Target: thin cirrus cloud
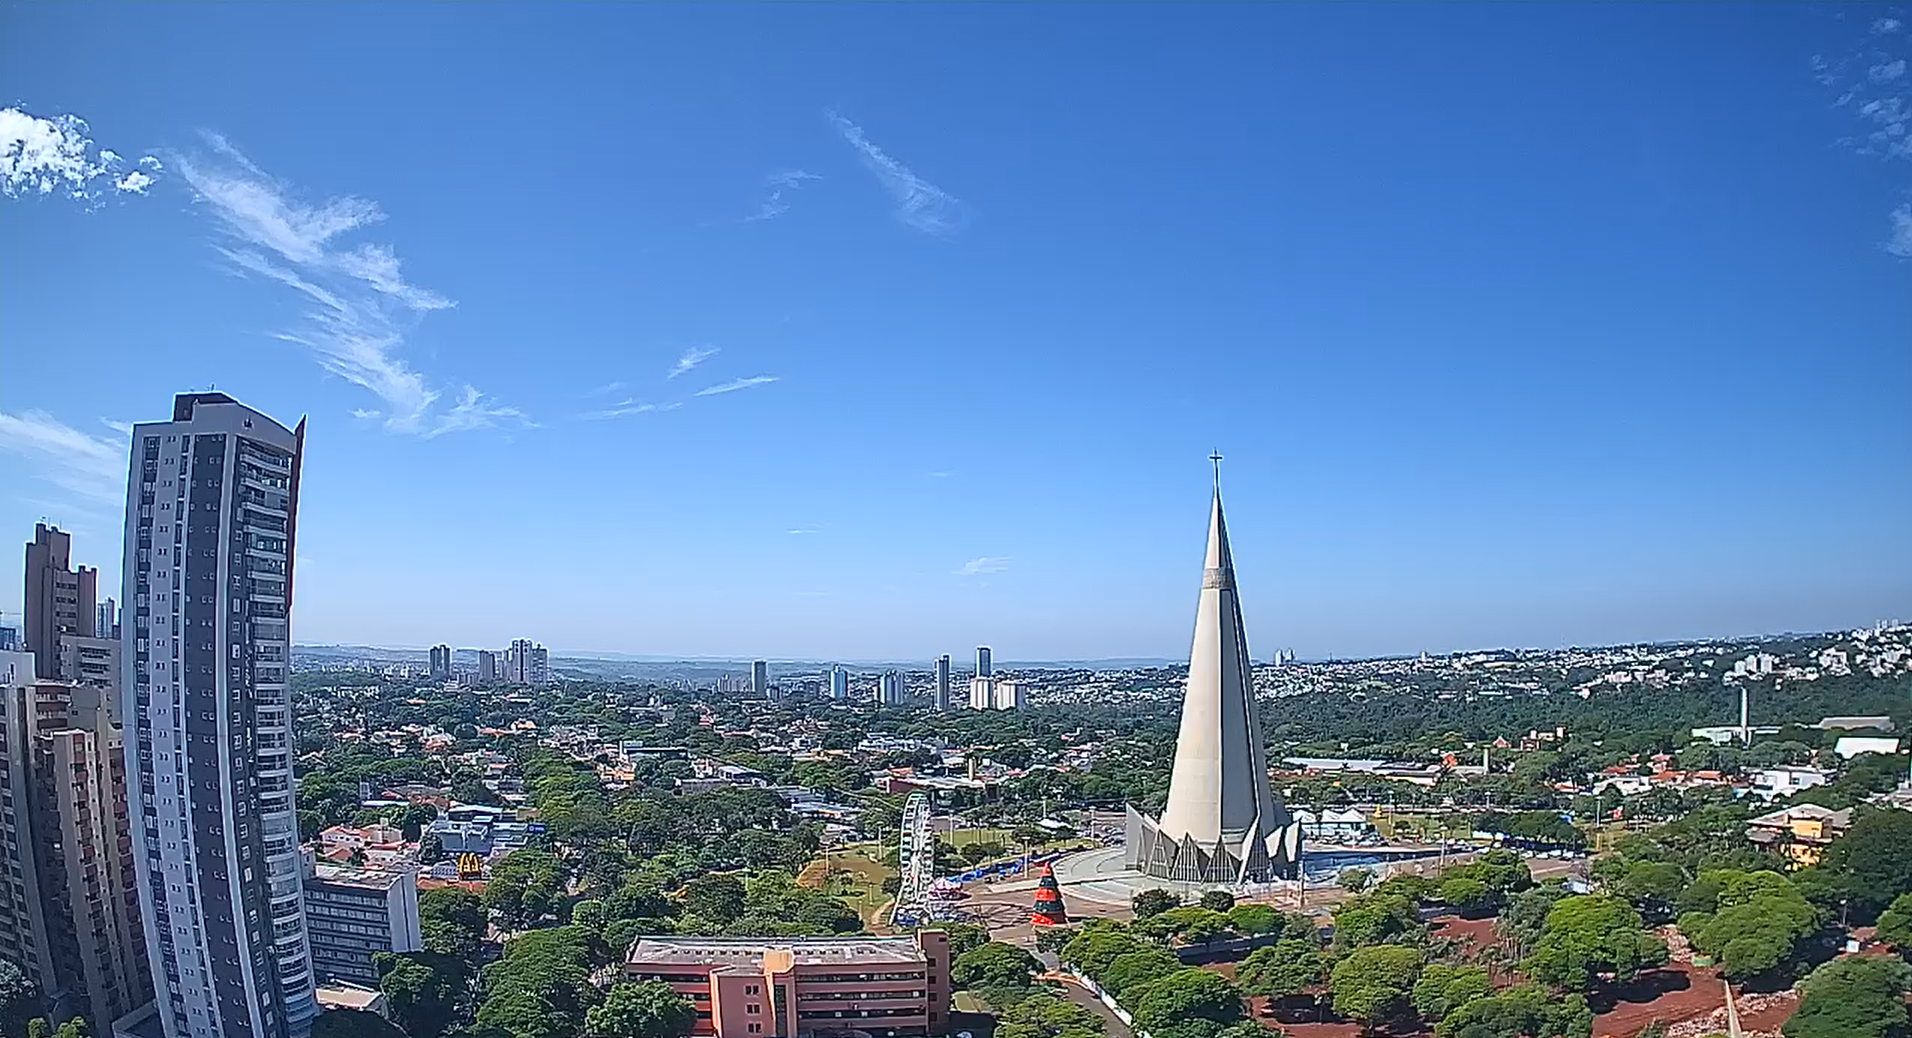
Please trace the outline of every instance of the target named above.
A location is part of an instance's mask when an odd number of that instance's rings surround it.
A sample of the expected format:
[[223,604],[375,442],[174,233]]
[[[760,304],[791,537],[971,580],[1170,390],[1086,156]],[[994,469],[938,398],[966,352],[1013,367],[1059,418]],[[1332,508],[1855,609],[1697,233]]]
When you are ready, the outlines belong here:
[[115,151],[97,146],[90,136],[87,121],[70,114],[48,118],[37,116],[15,107],[0,109],[0,193],[9,198],[59,196],[95,204],[112,195],[145,195],[164,168],[159,159],[149,154],[131,162]]
[[790,207],[785,195],[802,187],[804,181],[822,179],[819,175],[799,169],[772,174],[765,180],[771,191],[757,212],[744,218],[745,223],[771,220],[788,211]]
[[455,306],[453,300],[405,280],[397,254],[388,246],[369,242],[349,246],[338,239],[385,219],[376,203],[349,195],[308,203],[300,200],[292,186],[263,171],[220,135],[203,134],[211,152],[174,157],[174,166],[226,240],[214,246],[237,276],[274,281],[304,297],[303,323],[274,337],[306,348],[323,369],[378,397],[382,407],[355,409],[354,415],[378,422],[387,431],[429,438],[482,428],[535,426],[520,409],[503,405],[466,383],[453,390],[435,383],[404,360],[402,352],[408,330],[422,315]]
[[698,391],[693,395],[701,397],[728,393],[779,381],[779,376],[760,375],[736,379],[729,382],[714,385]]
[[[1908,58],[1912,58],[1912,33],[1901,19],[1885,16],[1871,22],[1862,38],[1838,57],[1815,56],[1811,66],[1820,85],[1838,91],[1833,108],[1849,113],[1863,132],[1840,137],[1839,142],[1860,154],[1892,163],[1912,161],[1912,75],[1908,75]],[[1896,257],[1912,259],[1912,202],[1902,201],[1887,214],[1886,236],[1879,246]],[[1912,180],[1908,180],[1901,193],[1912,198]]]
[[585,420],[607,420],[636,414],[676,410],[682,406],[681,401],[664,404],[656,404],[648,402],[638,402],[633,399],[627,399],[607,408],[583,413],[579,417]]
[[674,379],[693,370],[705,361],[719,352],[721,348],[711,347],[691,347],[684,351],[666,374],[666,381]]
[[968,221],[968,209],[962,201],[921,177],[868,139],[861,127],[835,112],[827,112],[827,116],[840,135],[857,153],[865,166],[891,195],[897,206],[896,217],[906,225],[924,233],[939,237],[953,237]]
[[954,573],[960,576],[971,576],[1001,572],[1007,569],[1011,561],[1011,557],[993,557],[985,556],[971,559]]
[[98,511],[122,501],[128,475],[128,440],[130,425],[101,419],[119,434],[111,437],[96,435],[67,425],[44,411],[29,410],[18,413],[0,412],[0,451],[21,457],[38,477],[71,497],[67,503],[76,510]]

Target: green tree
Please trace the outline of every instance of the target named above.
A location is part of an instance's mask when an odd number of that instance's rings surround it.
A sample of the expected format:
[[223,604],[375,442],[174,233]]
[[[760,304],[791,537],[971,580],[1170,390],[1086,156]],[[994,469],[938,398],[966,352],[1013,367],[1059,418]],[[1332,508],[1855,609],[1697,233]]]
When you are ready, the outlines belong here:
[[1781,1028],[1786,1038],[1904,1038],[1910,1029],[1904,996],[1912,984],[1912,967],[1897,959],[1883,958],[1842,957],[1821,965],[1799,985],[1802,995],[1797,1011]]
[[1333,967],[1329,983],[1336,1012],[1359,1023],[1368,1032],[1409,1009],[1408,997],[1422,970],[1422,959],[1419,949],[1398,946],[1376,945],[1357,948]]
[[1337,875],[1336,882],[1342,889],[1354,894],[1359,894],[1367,890],[1373,884],[1374,876],[1370,870],[1363,868],[1348,868],[1340,871]]
[[1315,941],[1285,937],[1272,945],[1254,949],[1238,967],[1237,980],[1242,990],[1248,994],[1276,998],[1298,994],[1320,982],[1326,970],[1326,961]]
[[571,908],[570,923],[579,926],[594,934],[601,933],[608,919],[603,899],[588,898],[577,901]]
[[1827,847],[1820,863],[1812,871],[1828,880],[1850,904],[1852,917],[1861,921],[1871,920],[1898,896],[1912,892],[1912,811],[1860,808],[1850,830]]
[[1444,1017],[1435,1028],[1436,1038],[1587,1038],[1591,1034],[1593,1015],[1583,996],[1575,994],[1556,999],[1538,985],[1522,984],[1498,993],[1467,1001]]
[[1060,958],[1091,978],[1099,981],[1116,959],[1127,953],[1143,949],[1145,945],[1119,926],[1084,926],[1059,952]]
[[743,916],[746,904],[745,884],[737,876],[720,874],[699,877],[684,885],[681,896],[684,912],[721,924],[735,921]]
[[1697,911],[1681,916],[1680,927],[1698,951],[1716,957],[1728,978],[1742,980],[1770,973],[1793,961],[1802,951],[1802,943],[1818,929],[1817,913],[1790,881],[1774,872],[1713,871],[1703,874],[1710,886],[1717,889],[1714,914]]
[[1136,919],[1145,919],[1180,906],[1180,900],[1168,890],[1160,888],[1149,888],[1139,892],[1132,897],[1131,906]]
[[475,957],[478,946],[485,936],[486,920],[484,904],[477,895],[458,887],[445,887],[427,891],[418,897],[422,941],[428,951],[469,961]]
[[1438,1022],[1469,1002],[1492,994],[1493,989],[1485,966],[1432,963],[1425,967],[1411,989],[1410,1000],[1416,1012],[1425,1020]]
[[1031,986],[1034,974],[1041,968],[1038,962],[1025,950],[1016,946],[992,941],[963,953],[953,960],[951,968],[951,983],[956,987],[974,990],[1022,990]]
[[321,1013],[313,1020],[311,1033],[313,1038],[407,1038],[406,1032],[383,1017],[368,1011],[344,1009],[330,1009]]
[[1227,980],[1218,974],[1207,970],[1188,968],[1160,978],[1132,991],[1130,1008],[1136,1028],[1148,1032],[1152,1038],[1213,1038],[1223,1029],[1242,1020],[1243,1014],[1240,992]]
[[660,980],[640,983],[624,983],[613,986],[603,1002],[586,1011],[586,1032],[596,1038],[686,1038],[697,1020],[694,1006]]
[[1283,928],[1285,920],[1281,912],[1268,905],[1253,903],[1240,903],[1227,910],[1228,925],[1244,935],[1254,935],[1278,932]]
[[90,1033],[84,1018],[74,1017],[55,1027],[45,1017],[36,1017],[27,1022],[26,1038],[90,1038]]
[[1491,908],[1494,900],[1493,893],[1484,881],[1468,876],[1453,876],[1442,880],[1437,889],[1439,899],[1458,912],[1465,913],[1479,912]]
[[395,1022],[412,1038],[438,1038],[456,1022],[470,985],[469,967],[461,960],[432,953],[380,953],[374,956],[374,964],[380,975],[379,985]]
[[1605,975],[1624,983],[1643,969],[1661,965],[1666,961],[1667,947],[1656,937],[1643,931],[1640,917],[1625,900],[1604,894],[1563,898],[1549,910],[1539,940],[1523,966],[1529,976],[1561,988],[1583,992]]
[[1122,954],[1112,962],[1100,980],[1100,984],[1119,1000],[1125,992],[1180,970],[1186,968],[1174,953],[1162,948],[1147,948]]
[[1227,891],[1217,889],[1203,892],[1199,899],[1199,906],[1211,911],[1225,914],[1235,907],[1236,901],[1234,895]]
[[19,967],[10,961],[0,959],[0,1034],[16,1035],[25,1033],[27,1021],[38,1012],[38,992]]
[[1419,943],[1424,937],[1426,929],[1420,918],[1414,901],[1385,885],[1343,904],[1334,914],[1334,948],[1337,954],[1344,954],[1356,948],[1384,943],[1397,944]]
[[1877,923],[1877,938],[1891,944],[1904,959],[1912,960],[1912,894],[1902,894],[1897,897],[1879,917]]
[[1093,1012],[1045,992],[1038,992],[1016,1002],[999,1015],[995,1038],[1096,1038],[1105,1032],[1102,1019]]
[[984,944],[989,940],[987,928],[981,925],[965,923],[940,923],[935,926],[946,934],[950,956],[955,957]]
[[513,1038],[574,1038],[578,1031],[555,1012],[549,1001],[534,991],[514,988],[490,997],[477,1009],[476,1022],[489,1033],[493,1032]]

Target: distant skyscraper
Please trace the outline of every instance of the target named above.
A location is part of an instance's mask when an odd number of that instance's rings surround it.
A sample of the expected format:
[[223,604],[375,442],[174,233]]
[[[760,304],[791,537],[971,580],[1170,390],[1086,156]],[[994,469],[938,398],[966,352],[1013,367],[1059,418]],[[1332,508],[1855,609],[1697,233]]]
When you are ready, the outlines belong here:
[[132,432],[121,599],[134,615],[121,625],[126,757],[138,795],[127,796],[148,960],[158,978],[157,1022],[167,1038],[303,1038],[316,1011],[304,915],[286,675],[296,516],[304,424],[293,430],[221,393],[178,395],[170,422],[137,424]]
[[483,682],[494,682],[498,680],[499,675],[497,654],[488,650],[478,650],[478,681]]
[[950,708],[951,678],[951,658],[947,655],[941,655],[936,662],[935,675],[934,707],[937,712],[947,712]]
[[976,650],[975,676],[985,678],[993,676],[993,672],[990,647],[979,646]]
[[96,606],[93,637],[105,639],[118,639],[119,613],[116,600],[109,596]]
[[21,643],[18,628],[12,626],[0,625],[0,651],[22,651],[23,647]]
[[36,659],[36,677],[57,678],[60,640],[64,636],[93,637],[96,621],[97,569],[84,566],[73,568],[70,563],[70,535],[56,528],[36,523],[34,540],[26,545],[25,557],[25,642]]
[[829,673],[829,697],[834,700],[844,700],[849,698],[849,672],[841,666],[833,666]]
[[990,677],[977,676],[970,680],[968,702],[970,709],[979,711],[993,709],[995,700],[995,680]]
[[449,646],[441,644],[430,648],[430,676],[432,680],[439,681],[448,680],[451,676],[451,651]]
[[113,1021],[152,999],[125,805],[126,762],[117,711],[117,673],[98,685],[35,678],[33,657],[27,653],[0,652],[0,800],[0,875],[11,875],[11,882],[0,882],[0,960],[14,961],[41,992],[57,997],[60,1020],[76,1014],[87,1018],[94,1034],[110,1034]]
[[505,653],[502,681],[518,684],[542,685],[549,682],[548,652],[545,647],[528,639],[516,639],[511,642]]
[[998,710],[1021,710],[1027,706],[1027,687],[1021,682],[998,678],[994,682],[991,698],[991,707]]
[[880,705],[900,705],[904,699],[904,676],[899,670],[891,670],[883,673],[879,679],[875,700]]
[[767,662],[763,660],[757,660],[752,663],[751,678],[751,691],[755,696],[769,698],[769,686],[767,668]]

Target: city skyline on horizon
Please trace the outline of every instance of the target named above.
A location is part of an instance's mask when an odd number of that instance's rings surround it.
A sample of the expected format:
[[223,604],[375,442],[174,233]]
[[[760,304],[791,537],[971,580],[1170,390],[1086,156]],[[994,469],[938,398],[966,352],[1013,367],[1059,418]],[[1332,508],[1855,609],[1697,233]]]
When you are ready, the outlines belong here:
[[[1902,205],[1912,153],[1880,146],[1912,129],[1905,25],[1832,8],[1220,9],[756,9],[741,23],[695,8],[135,10],[100,27],[60,7],[13,12],[14,37],[45,40],[0,69],[0,201],[19,264],[0,285],[0,339],[14,344],[0,391],[0,529],[24,541],[41,518],[74,535],[76,556],[116,587],[129,422],[161,416],[172,394],[215,385],[286,424],[311,416],[293,636],[304,644],[509,643],[687,658],[922,659],[980,642],[1020,659],[1177,658],[1194,614],[1192,559],[1209,452],[1220,449],[1252,647],[1324,659],[1843,630],[1911,612],[1912,418],[1898,390],[1910,382],[1912,211]],[[343,77],[330,60],[344,43],[367,48],[361,72]],[[448,39],[458,43],[425,75],[405,56]],[[499,145],[500,116],[547,131]],[[416,123],[389,120],[391,99],[407,98]],[[979,61],[1001,74],[958,92]]]

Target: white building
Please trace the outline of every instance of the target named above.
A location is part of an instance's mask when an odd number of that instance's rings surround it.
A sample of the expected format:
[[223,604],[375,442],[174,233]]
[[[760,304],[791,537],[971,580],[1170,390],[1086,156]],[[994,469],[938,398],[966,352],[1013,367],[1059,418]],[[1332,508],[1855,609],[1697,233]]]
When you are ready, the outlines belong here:
[[968,701],[970,709],[979,711],[992,709],[995,701],[994,678],[978,676],[970,680]]
[[294,518],[303,435],[221,393],[180,394],[169,422],[141,423],[132,432],[124,546],[121,662],[130,826],[149,963],[158,979],[155,1015],[165,1037],[303,1038],[316,1012],[302,892],[286,680]]
[[849,698],[849,672],[841,666],[833,666],[829,672],[829,697],[834,700],[845,700]]
[[879,705],[896,705],[903,702],[904,694],[903,676],[899,670],[885,671],[880,677],[876,689],[875,702]]
[[423,949],[415,872],[409,868],[386,871],[311,863],[304,884],[304,899],[314,973],[324,983],[350,982],[376,988],[380,977],[373,964],[373,955],[383,952],[414,952]]
[[992,707],[998,710],[1020,710],[1027,706],[1028,687],[1025,683],[1004,679],[994,680]]
[[1828,774],[1820,769],[1805,767],[1786,767],[1782,766],[1750,771],[1748,777],[1751,784],[1751,793],[1763,800],[1769,801],[1778,797],[1789,796],[1800,791],[1825,784],[1830,780]]
[[1873,753],[1891,755],[1899,753],[1899,739],[1890,737],[1842,736],[1835,743],[1834,751],[1840,758],[1849,760],[1861,754]]

